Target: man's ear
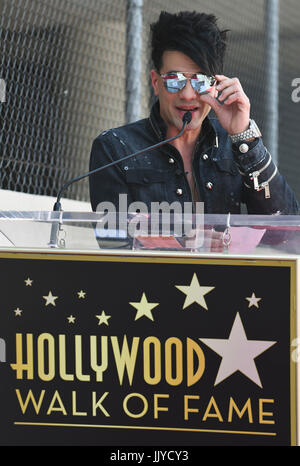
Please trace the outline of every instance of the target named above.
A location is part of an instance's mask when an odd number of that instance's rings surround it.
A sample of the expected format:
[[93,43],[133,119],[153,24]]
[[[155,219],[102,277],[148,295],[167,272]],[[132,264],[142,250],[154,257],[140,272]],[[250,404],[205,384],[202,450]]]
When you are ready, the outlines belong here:
[[158,81],[159,75],[156,70],[152,69],[150,73],[152,85],[154,92],[154,93],[156,97],[159,93],[158,85]]

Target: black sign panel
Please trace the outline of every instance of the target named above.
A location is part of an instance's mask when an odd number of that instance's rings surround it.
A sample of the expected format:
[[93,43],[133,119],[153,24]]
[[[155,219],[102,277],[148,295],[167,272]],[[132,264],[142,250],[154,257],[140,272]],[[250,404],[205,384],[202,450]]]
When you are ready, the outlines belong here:
[[296,443],[295,363],[291,349],[294,340],[295,314],[294,302],[295,286],[295,261],[215,259],[184,257],[89,255],[2,253],[0,258],[1,278],[0,351],[0,416],[2,445],[169,445],[290,445]]

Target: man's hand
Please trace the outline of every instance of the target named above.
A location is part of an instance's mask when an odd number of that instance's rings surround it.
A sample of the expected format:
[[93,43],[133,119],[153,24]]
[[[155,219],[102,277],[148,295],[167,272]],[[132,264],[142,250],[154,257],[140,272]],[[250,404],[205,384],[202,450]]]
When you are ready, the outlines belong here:
[[201,252],[224,252],[224,243],[223,232],[218,232],[210,227],[207,228],[203,228],[193,229],[189,232],[189,237],[190,238],[186,239],[185,246],[186,248],[190,248],[196,250],[201,250]]
[[222,127],[230,134],[236,134],[244,131],[249,128],[250,110],[250,102],[244,91],[238,78],[229,78],[223,75],[216,75],[217,82],[216,90],[218,91],[219,95],[216,100],[211,94],[205,94],[200,96],[200,100],[207,103],[212,107],[216,114]]

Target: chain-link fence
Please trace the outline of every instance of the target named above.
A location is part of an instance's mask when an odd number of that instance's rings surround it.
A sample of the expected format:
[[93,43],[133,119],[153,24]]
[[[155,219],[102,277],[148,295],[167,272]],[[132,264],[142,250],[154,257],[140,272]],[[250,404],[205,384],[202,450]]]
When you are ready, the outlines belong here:
[[[198,10],[216,14],[221,28],[230,29],[225,72],[229,75],[239,77],[252,103],[252,116],[265,133],[272,114],[269,103],[278,86],[278,161],[280,169],[300,199],[300,187],[298,183],[300,164],[298,155],[300,142],[299,121],[300,103],[292,99],[292,81],[300,75],[299,51],[300,47],[300,8],[298,0],[279,1],[279,76],[278,83],[266,57],[267,45],[267,4],[273,0],[197,0],[0,0],[0,80],[1,85],[0,104],[0,188],[36,194],[55,195],[64,182],[88,170],[91,142],[102,130],[124,124],[128,118],[128,111],[131,95],[139,95],[139,117],[147,117],[152,98],[149,76],[150,64],[148,42],[149,24],[157,18],[160,11]],[[65,196],[80,200],[89,200],[87,180],[83,180],[69,188]],[[130,9],[134,3],[142,18],[138,31],[129,21],[138,21]],[[136,87],[131,89],[126,78],[131,70],[137,78]],[[133,32],[137,35],[132,39]]]

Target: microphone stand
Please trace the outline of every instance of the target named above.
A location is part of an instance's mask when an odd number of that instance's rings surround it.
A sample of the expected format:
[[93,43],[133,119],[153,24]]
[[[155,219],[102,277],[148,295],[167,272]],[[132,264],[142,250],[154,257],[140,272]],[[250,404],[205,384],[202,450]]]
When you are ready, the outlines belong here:
[[[183,115],[182,122],[183,120],[183,125],[180,131],[177,135],[153,145],[136,152],[117,160],[115,160],[110,163],[85,173],[70,180],[62,186],[58,193],[56,201],[53,207],[53,211],[58,212],[62,211],[60,202],[62,195],[69,186],[74,183],[80,180],[89,176],[105,169],[113,166],[121,162],[155,149],[160,147],[165,144],[170,142],[176,139],[182,135],[185,129],[187,124],[189,124],[192,118],[192,115],[190,111],[188,111]],[[61,221],[52,224],[49,246],[52,247],[59,247],[57,243],[57,236],[61,222]]]

